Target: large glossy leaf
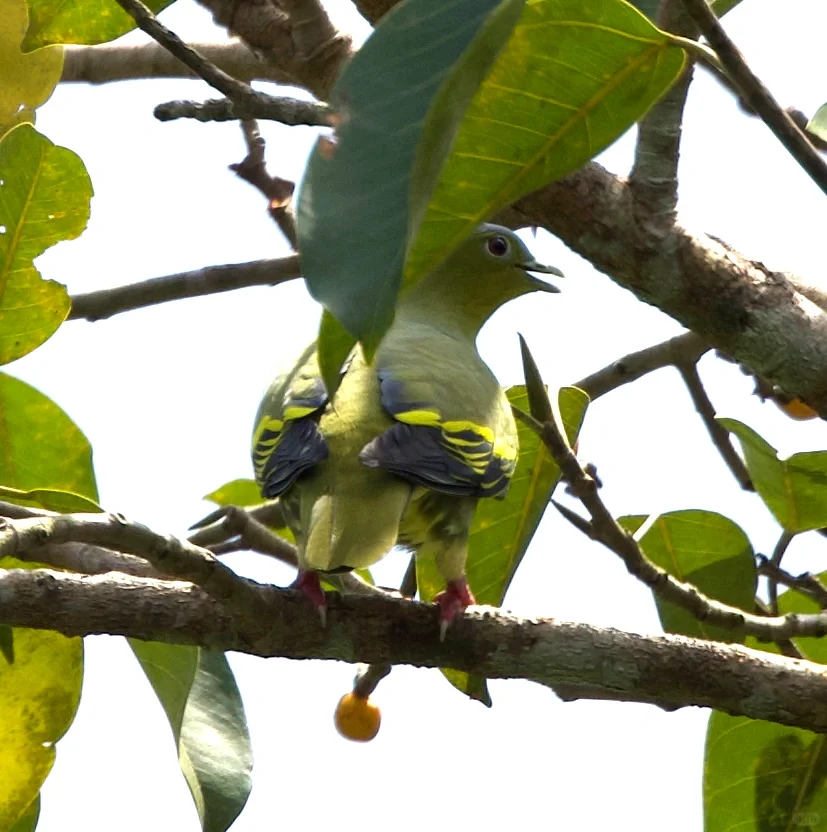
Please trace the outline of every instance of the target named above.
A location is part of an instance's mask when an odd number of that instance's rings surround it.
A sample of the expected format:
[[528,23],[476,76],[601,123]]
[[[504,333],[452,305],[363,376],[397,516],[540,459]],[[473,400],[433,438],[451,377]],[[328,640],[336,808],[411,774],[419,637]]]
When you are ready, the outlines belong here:
[[77,237],[87,225],[92,190],[91,183],[81,159],[69,149],[55,146],[27,123],[14,128],[0,140],[0,279],[0,363],[7,363],[28,353],[51,336],[69,313],[70,301],[65,286],[54,281],[42,279],[33,263],[34,258],[59,241]]
[[10,829],[18,822],[37,798],[41,786],[52,767],[55,757],[55,744],[64,734],[74,719],[80,695],[83,670],[83,647],[81,638],[69,638],[51,631],[14,628],[15,661],[12,665],[0,659],[0,769],[0,830]]
[[[707,734],[704,784],[705,832],[722,832],[737,827],[738,832],[766,832],[821,829],[827,816],[827,749],[823,735],[762,721],[712,713]],[[778,596],[779,614],[820,612],[817,602],[789,589]],[[827,663],[827,640],[820,638],[795,639],[796,646],[809,661]],[[774,645],[762,644],[751,638],[746,643],[752,648],[778,652]],[[827,572],[818,576],[823,583],[827,578]]]
[[827,816],[827,791],[824,787],[827,762],[826,736],[772,723],[714,712],[711,716],[707,733],[703,784],[704,796],[705,832],[787,832],[794,830],[819,830]]
[[[518,422],[520,449],[518,463],[508,492],[504,500],[484,499],[479,502],[469,540],[469,553],[466,572],[470,586],[480,604],[500,606],[560,478],[560,471],[546,447],[534,431]],[[570,442],[574,443],[581,426],[588,401],[587,395],[577,388],[563,388],[559,395],[560,412]],[[417,558],[417,577],[420,599],[430,601],[444,586],[444,582],[432,559]],[[484,679],[448,669],[445,674],[454,685],[473,698],[491,704]],[[524,386],[515,386],[507,391],[510,402],[521,410],[528,411],[528,396]]]
[[58,48],[42,49],[30,54],[24,54],[21,50],[21,43],[28,24],[26,0],[2,0],[0,15],[0,137],[13,125],[33,121],[33,110],[48,99],[60,79],[63,62],[62,50]]
[[362,340],[370,353],[392,320],[408,242],[423,213],[465,107],[508,36],[523,5],[523,0],[408,0],[388,14],[346,68],[334,89],[330,101],[338,113],[336,145],[322,138],[310,156],[298,203],[298,228],[304,276],[313,295],[325,305],[352,335]]
[[[738,525],[718,513],[699,510],[682,510],[659,515],[638,540],[648,558],[679,580],[692,584],[709,597],[747,611],[752,611],[757,583],[757,575],[752,547],[747,537]],[[666,631],[711,640],[728,642],[740,640],[732,631],[714,627],[697,619],[688,612],[654,595],[662,625]],[[637,532],[648,518],[644,515],[620,517],[618,523],[632,533]]]
[[[113,0],[28,0],[30,23],[22,46],[27,52],[48,44],[97,44],[112,40],[134,29],[136,25],[133,19]],[[172,4],[173,0],[146,0],[145,5],[156,13]]]
[[242,702],[231,670],[224,655],[195,647],[128,640],[149,680],[169,720],[178,751],[180,767],[192,794],[204,832],[223,832],[230,827],[245,805],[251,788],[252,755]]
[[329,397],[332,399],[338,389],[342,377],[341,370],[357,341],[329,311],[325,309],[321,318],[317,343],[319,369]]
[[624,0],[538,0],[527,5],[507,44],[465,113],[453,149],[441,172],[438,186],[408,257],[405,279],[409,283],[432,269],[478,224],[512,201],[576,169],[617,139],[664,94],[684,69],[685,53]]
[[827,526],[827,451],[798,453],[785,460],[778,459],[777,451],[750,427],[734,419],[723,418],[718,420],[725,428],[735,434],[740,442],[748,471],[758,493],[781,525],[789,532],[797,533]]
[[9,488],[28,491],[32,489],[47,489],[69,492],[97,503],[98,495],[92,465],[91,448],[85,436],[66,414],[53,402],[33,387],[9,375],[0,373],[0,484]]
[[[628,0],[655,23],[660,4],[662,0]],[[729,11],[741,2],[741,0],[709,0],[709,5],[719,18],[722,17]]]

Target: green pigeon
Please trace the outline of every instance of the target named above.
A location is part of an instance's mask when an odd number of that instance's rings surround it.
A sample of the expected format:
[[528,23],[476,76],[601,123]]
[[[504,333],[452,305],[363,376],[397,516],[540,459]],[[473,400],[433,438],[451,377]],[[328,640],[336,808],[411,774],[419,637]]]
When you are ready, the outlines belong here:
[[518,235],[503,227],[484,223],[438,267],[401,295],[393,322],[369,363],[357,344],[343,367],[339,389],[330,400],[320,373],[315,343],[307,347],[291,371],[277,378],[266,393],[255,420],[252,453],[256,478],[265,499],[280,497],[286,520],[296,539],[300,567],[296,584],[318,609],[324,623],[326,602],[319,575],[369,567],[398,545],[413,550],[418,558],[433,558],[445,582],[445,590],[437,595],[441,638],[456,615],[475,601],[465,575],[469,532],[478,500],[505,497],[518,458],[518,435],[511,408],[502,388],[477,351],[476,338],[483,324],[503,303],[533,291],[558,292],[556,287],[532,275],[534,271],[563,277],[558,269],[538,264]]

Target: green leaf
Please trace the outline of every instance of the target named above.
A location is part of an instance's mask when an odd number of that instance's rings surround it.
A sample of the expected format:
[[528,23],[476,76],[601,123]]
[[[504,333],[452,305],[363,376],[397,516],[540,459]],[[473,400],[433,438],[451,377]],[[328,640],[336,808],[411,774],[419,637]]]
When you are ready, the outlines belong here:
[[[29,0],[30,23],[22,46],[27,52],[48,44],[97,44],[113,40],[136,28],[134,20],[113,0]],[[174,0],[145,0],[145,5],[156,14],[171,4]]]
[[36,389],[9,375],[0,372],[0,481],[5,487],[26,492],[35,489],[46,495],[46,488],[53,494],[60,491],[98,503],[98,495],[92,464],[91,448],[85,436],[63,410]]
[[553,420],[553,413],[549,399],[547,389],[534,359],[522,335],[519,335],[521,354],[530,414],[541,424]]
[[822,140],[827,141],[827,103],[819,107],[812,119],[807,123],[806,130],[812,133]]
[[822,819],[827,818],[827,791],[824,787],[827,770],[826,736],[767,722],[715,712],[711,716],[707,732],[703,783],[704,797],[705,832],[783,832],[820,829]]
[[[560,470],[542,441],[530,428],[518,422],[519,448],[518,463],[505,499],[483,499],[479,501],[470,536],[466,574],[471,588],[480,604],[501,606],[507,590],[536,530],[560,477]],[[588,402],[587,394],[576,388],[561,388],[559,395],[560,413],[570,442],[574,442],[580,429]],[[445,586],[433,559],[417,558],[417,576],[420,598],[427,603]],[[473,698],[491,704],[484,680],[458,671],[443,671],[452,683]],[[507,395],[512,405],[524,410],[528,409],[528,395],[524,385],[508,388]]]
[[261,504],[265,501],[256,482],[250,479],[235,479],[223,485],[202,498],[223,507],[231,505],[245,507]]
[[33,121],[35,109],[49,98],[60,79],[63,62],[62,50],[58,48],[42,49],[30,54],[24,54],[21,50],[21,42],[28,24],[26,0],[3,0],[3,7],[0,16],[0,113],[0,137],[15,124]]
[[682,73],[686,58],[684,50],[674,45],[637,10],[621,0],[538,0],[527,4],[509,40],[468,107],[417,236],[409,248],[405,272],[406,285],[433,269],[480,223],[516,199],[577,169],[612,143],[647,112]]
[[[762,721],[713,712],[707,734],[704,784],[705,832],[738,828],[738,832],[788,832],[793,829],[814,830],[822,828],[822,819],[827,817],[827,753],[824,735]],[[821,612],[820,608],[814,600],[788,589],[778,596],[779,614]],[[827,664],[827,640],[820,638],[795,638],[795,645],[807,660]],[[778,647],[748,638],[747,647],[777,653]],[[826,572],[817,577],[823,582],[827,580]]]
[[369,356],[392,320],[408,242],[414,234],[466,106],[508,36],[523,5],[523,0],[412,0],[393,8],[350,62],[333,90],[330,103],[338,113],[337,143],[321,138],[311,155],[301,189],[298,210],[298,227],[304,275],[311,293],[364,345]]
[[14,628],[15,661],[12,665],[0,660],[0,725],[3,731],[0,748],[0,829],[12,829],[30,807],[52,767],[55,757],[55,745],[72,723],[79,702],[83,672],[83,647],[81,638],[69,638],[52,631]]
[[716,15],[720,18],[722,17],[741,2],[741,0],[709,0],[709,5]]
[[87,225],[92,190],[91,183],[81,159],[69,149],[55,146],[30,125],[22,124],[9,131],[0,142],[0,297],[0,364],[12,361],[35,349],[55,332],[70,311],[70,301],[65,286],[54,281],[42,279],[32,261],[56,242],[77,237]]
[[14,651],[13,628],[5,624],[0,624],[0,652],[8,664],[14,663]]
[[[680,581],[691,583],[707,596],[749,612],[753,609],[757,578],[753,549],[748,538],[739,526],[729,519],[715,512],[696,510],[682,510],[659,515],[638,541],[647,557]],[[653,593],[663,628],[668,632],[722,642],[743,641],[743,637],[698,620],[687,611],[659,598]],[[633,535],[648,519],[646,515],[619,517],[618,523]]]
[[96,501],[87,498],[67,491],[44,489],[33,489],[28,491],[0,486],[0,499],[22,505],[33,505],[49,510],[63,513],[80,512],[99,512],[103,510]]
[[242,701],[231,670],[224,654],[188,646],[145,642],[130,639],[129,643],[167,714],[179,754],[179,763],[194,800],[204,832],[223,832],[230,827],[245,805],[251,788],[252,755]]
[[719,423],[737,436],[740,442],[748,471],[756,490],[782,527],[793,534],[827,526],[827,451],[798,453],[785,460],[780,460],[775,449],[750,427],[734,419],[720,418]]
[[40,795],[39,794],[29,807],[11,828],[10,832],[34,832],[37,826],[39,820],[41,803]]
[[341,381],[341,370],[357,341],[326,308],[322,315],[317,343],[319,369],[321,373],[329,398],[333,399]]

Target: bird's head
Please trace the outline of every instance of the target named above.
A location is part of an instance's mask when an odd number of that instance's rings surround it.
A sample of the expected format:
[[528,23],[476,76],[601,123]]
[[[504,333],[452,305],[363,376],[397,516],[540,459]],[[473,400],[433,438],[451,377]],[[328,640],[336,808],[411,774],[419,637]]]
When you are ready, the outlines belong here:
[[440,266],[421,280],[414,288],[411,294],[421,300],[427,299],[431,307],[435,303],[446,307],[467,324],[464,328],[475,332],[504,303],[530,292],[540,291],[555,293],[560,291],[557,287],[535,276],[533,272],[563,277],[562,272],[556,268],[538,263],[522,240],[512,231],[504,227],[491,224],[483,224],[478,227]]

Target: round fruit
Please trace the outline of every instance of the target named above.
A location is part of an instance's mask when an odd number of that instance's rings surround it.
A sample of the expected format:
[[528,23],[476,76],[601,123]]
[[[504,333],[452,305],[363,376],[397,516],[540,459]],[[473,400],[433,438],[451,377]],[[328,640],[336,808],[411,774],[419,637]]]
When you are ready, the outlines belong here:
[[818,413],[803,401],[797,398],[794,398],[787,402],[783,402],[776,400],[776,403],[783,412],[792,419],[801,421],[808,420],[818,417]]
[[368,742],[376,736],[379,730],[381,719],[380,709],[368,698],[359,696],[351,692],[346,694],[339,700],[334,717],[334,723],[339,733],[344,737],[353,741],[362,742]]

